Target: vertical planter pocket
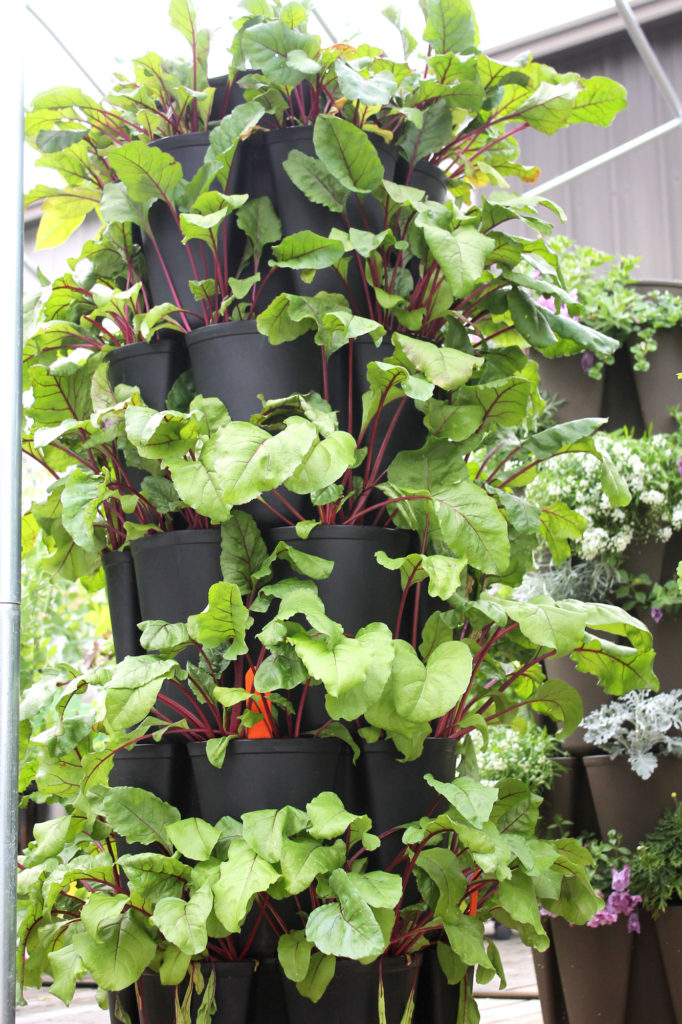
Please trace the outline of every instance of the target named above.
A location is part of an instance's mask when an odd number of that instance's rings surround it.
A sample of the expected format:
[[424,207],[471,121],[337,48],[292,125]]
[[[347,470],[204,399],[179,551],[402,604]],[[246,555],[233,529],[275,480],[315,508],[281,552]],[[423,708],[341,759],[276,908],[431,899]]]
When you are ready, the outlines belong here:
[[[213,825],[224,815],[239,818],[248,811],[269,809],[290,805],[303,810],[307,803],[321,792],[342,790],[342,784],[346,777],[344,760],[350,756],[349,749],[341,740],[312,738],[284,739],[236,739],[229,742],[222,768],[218,769],[207,760],[205,743],[190,743],[188,747],[192,764],[192,771],[200,815]],[[344,799],[343,790],[338,795]]]
[[651,777],[645,781],[632,771],[626,758],[621,756],[614,759],[605,754],[586,757],[584,761],[602,839],[606,839],[608,830],[613,829],[621,833],[624,845],[633,849],[656,824],[666,806],[670,804],[672,792],[682,792],[682,759],[669,756],[660,756],[658,766]]
[[[682,325],[656,330],[657,349],[647,355],[649,371],[633,373],[643,421],[643,428],[653,427],[654,433],[665,433],[677,430],[677,422],[668,411],[668,406],[675,406],[680,403],[682,391],[677,375],[682,365]],[[682,295],[682,285],[678,282],[648,280],[639,282],[632,286],[634,291],[644,294],[657,290],[678,296]],[[630,358],[634,361],[630,347],[639,341],[638,335],[632,335],[627,346]]]
[[387,957],[366,966],[351,960],[337,959],[334,977],[318,1002],[314,1003],[299,994],[294,983],[284,978],[284,990],[289,1024],[348,1024],[349,1020],[360,1024],[379,1024],[378,996],[380,973],[383,982],[386,1008],[385,1024],[400,1024],[416,979],[419,956],[414,957]]
[[[232,963],[217,963],[202,965],[202,972],[206,978],[210,970],[215,970],[216,980],[215,998],[216,1012],[212,1019],[212,1024],[251,1024],[249,1007],[256,964],[251,959]],[[171,1024],[175,1019],[175,987],[161,985],[158,974],[145,970],[138,983],[140,998],[140,1019],[146,1024]],[[191,1002],[190,1017],[195,1020],[202,999],[194,992]],[[185,983],[180,985],[180,1004],[186,987]]]
[[[455,776],[458,744],[456,739],[431,737],[426,739],[421,756],[413,761],[403,762],[393,743],[387,740],[371,744],[363,742],[359,766],[367,811],[373,823],[373,833],[379,835],[434,812],[446,802],[424,780],[424,774],[431,773],[438,781],[451,782]],[[381,848],[370,855],[370,861],[374,869],[388,870],[402,848],[401,830],[382,839]]]
[[669,992],[674,1009],[676,1022],[682,1020],[682,907],[669,905],[664,912],[654,922]]
[[551,933],[556,952],[563,992],[570,1024],[623,1024],[628,998],[628,981],[633,942],[633,936],[627,932],[625,919],[612,925],[595,928],[573,927],[559,918],[551,923]]
[[176,380],[189,366],[189,359],[183,338],[180,334],[170,333],[163,333],[149,342],[140,342],[110,350],[107,356],[109,381],[112,387],[121,384],[139,387],[142,398],[147,405],[156,410],[165,410],[167,396]]
[[126,549],[119,551],[105,551],[102,555],[102,563],[105,576],[107,597],[110,615],[114,647],[117,663],[129,656],[136,656],[143,653],[138,625],[142,618],[140,611],[134,567],[130,551]]
[[[217,397],[223,402],[233,420],[247,421],[262,408],[260,394],[266,399],[285,397],[293,393],[322,392],[324,377],[323,366],[324,352],[309,335],[275,347],[258,331],[255,321],[236,321],[197,328],[186,337],[197,392],[207,397]],[[262,528],[292,521],[292,508],[306,519],[312,510],[306,495],[298,495],[283,488],[263,494],[263,499],[250,502],[245,508]]]

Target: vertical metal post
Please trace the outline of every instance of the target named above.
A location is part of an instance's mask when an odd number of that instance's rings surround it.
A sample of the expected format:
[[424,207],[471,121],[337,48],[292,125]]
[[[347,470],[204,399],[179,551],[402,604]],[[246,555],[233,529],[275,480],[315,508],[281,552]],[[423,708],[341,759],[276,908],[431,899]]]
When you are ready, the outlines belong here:
[[[21,453],[21,339],[23,223],[23,73],[21,45],[8,45],[4,72],[5,108],[9,123],[0,181],[8,215],[3,296],[0,306],[1,337],[5,339],[3,346],[3,368],[0,374],[0,966],[2,985],[0,1000],[0,1024],[14,1023],[16,888],[18,704],[19,684]],[[14,40],[24,40],[24,1],[20,0],[13,7]]]

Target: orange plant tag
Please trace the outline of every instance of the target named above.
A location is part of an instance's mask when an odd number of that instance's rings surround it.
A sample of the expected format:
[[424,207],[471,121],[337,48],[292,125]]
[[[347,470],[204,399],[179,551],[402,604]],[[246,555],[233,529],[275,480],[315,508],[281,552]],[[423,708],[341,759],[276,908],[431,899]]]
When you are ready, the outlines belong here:
[[[259,722],[247,729],[247,738],[272,738],[272,731],[269,722],[266,718],[262,718]],[[263,713],[266,706],[269,711],[271,705],[265,694],[248,701],[247,706],[249,710]],[[245,690],[250,693],[254,692],[254,670],[248,669],[245,675]]]

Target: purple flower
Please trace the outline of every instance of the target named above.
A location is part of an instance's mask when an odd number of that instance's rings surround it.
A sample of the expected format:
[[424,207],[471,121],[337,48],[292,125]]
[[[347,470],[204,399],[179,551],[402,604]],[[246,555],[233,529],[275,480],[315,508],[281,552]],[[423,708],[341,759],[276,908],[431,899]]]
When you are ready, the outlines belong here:
[[633,911],[628,917],[627,928],[628,933],[635,933],[640,934],[641,931],[639,917],[637,912]]
[[677,466],[680,476],[682,476],[682,458],[681,456],[679,460],[678,458]]
[[663,610],[660,608],[651,608],[651,616],[652,620],[656,623],[660,623],[663,617]]
[[596,913],[587,923],[587,927],[595,928],[616,923],[618,919],[618,914],[610,911],[606,908],[604,908]]
[[595,356],[590,352],[584,352],[581,358],[581,366],[582,370],[586,373],[594,366],[595,362]]
[[630,883],[630,867],[627,863],[620,872],[616,868],[612,868],[612,890],[616,893],[623,893],[627,891]]

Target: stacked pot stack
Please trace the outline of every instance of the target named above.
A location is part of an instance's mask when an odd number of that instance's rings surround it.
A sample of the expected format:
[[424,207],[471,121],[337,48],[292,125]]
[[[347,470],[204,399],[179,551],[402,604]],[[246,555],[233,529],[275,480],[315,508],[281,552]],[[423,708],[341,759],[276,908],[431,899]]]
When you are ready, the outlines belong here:
[[[394,527],[386,496],[373,485],[386,481],[386,469],[401,450],[417,450],[427,437],[422,417],[412,399],[391,394],[387,384],[368,423],[363,418],[363,395],[369,394],[368,373],[396,355],[389,335],[349,334],[341,350],[328,352],[310,329],[279,345],[268,333],[271,312],[280,302],[329,294],[342,306],[341,287],[354,317],[373,328],[363,267],[351,266],[345,282],[333,266],[306,276],[304,258],[284,260],[268,275],[273,244],[256,253],[235,212],[223,219],[215,248],[183,234],[173,210],[160,201],[150,209],[149,234],[142,233],[151,304],[174,303],[182,308],[175,318],[185,330],[112,352],[109,361],[109,383],[138,387],[146,405],[163,413],[170,391],[189,363],[197,396],[222,402],[229,424],[257,423],[264,407],[303,409],[299,394],[319,403],[322,416],[337,417],[339,430],[326,433],[348,445],[371,439],[371,467],[348,503],[322,505],[322,523],[299,533],[295,524],[320,516],[309,495],[274,486],[235,508],[231,522],[253,534],[249,540],[273,553],[283,545],[324,562],[325,574],[316,584],[326,615],[352,639],[373,622],[412,642],[435,604],[419,591],[406,602],[399,572],[382,564],[383,556],[401,562],[419,549],[419,534]],[[109,784],[140,787],[180,809],[184,818],[199,817],[212,825],[250,812],[288,805],[301,808],[324,791],[338,794],[345,807],[370,814],[376,834],[390,834],[370,863],[374,869],[394,869],[401,850],[399,825],[435,811],[439,798],[423,779],[426,772],[447,783],[455,775],[456,741],[446,738],[426,737],[422,755],[405,763],[391,740],[364,740],[361,718],[343,725],[350,744],[341,740],[321,687],[305,687],[301,697],[294,690],[280,735],[274,737],[271,717],[231,739],[220,769],[208,758],[206,739],[186,744],[173,735],[118,751]],[[204,611],[212,585],[235,578],[240,566],[231,553],[232,531],[208,524],[207,508],[198,506],[199,526],[151,532],[132,541],[129,549],[106,553],[104,561],[117,660],[143,654],[137,622],[181,623]],[[286,170],[302,158],[321,166],[314,125],[264,131],[236,145],[229,190],[251,196],[279,227],[271,237],[331,236],[334,230],[379,233],[388,227],[385,209],[364,188],[337,211],[310,201]],[[218,965],[217,1006],[230,1005],[230,1024],[284,1021],[276,937],[261,929],[245,960]],[[300,998],[288,983],[289,1021],[337,1020],[335,1013],[364,1015],[377,994],[377,964],[365,968],[352,960],[338,963],[336,979],[318,1006]],[[199,265],[237,267],[249,246],[265,287],[255,286],[234,317],[194,326],[206,317],[206,306],[190,286]],[[355,130],[354,142],[375,165],[377,181],[408,178],[438,202],[447,198],[447,178],[431,164],[398,167],[398,149]],[[457,994],[429,954],[418,990],[415,1021],[455,1019]],[[150,146],[180,166],[187,182],[209,161],[209,133],[172,136]],[[382,973],[390,1022],[399,1023],[414,983],[417,959],[400,957],[385,962]],[[145,974],[138,988],[147,1021],[170,1020],[174,989],[164,990],[156,974]],[[254,610],[244,665],[257,666],[266,653],[256,634],[267,625],[268,615]],[[197,704],[165,682],[155,711],[170,713],[164,692],[178,714]],[[109,999],[113,1020],[120,1006],[135,1016],[135,1000],[132,988]],[[274,563],[275,586],[298,577],[296,560]],[[188,647],[173,656],[188,671],[199,656]],[[119,841],[124,853],[141,850]],[[254,924],[248,917],[241,942]],[[255,955],[264,967],[254,975]],[[143,490],[144,468],[135,479]]]

